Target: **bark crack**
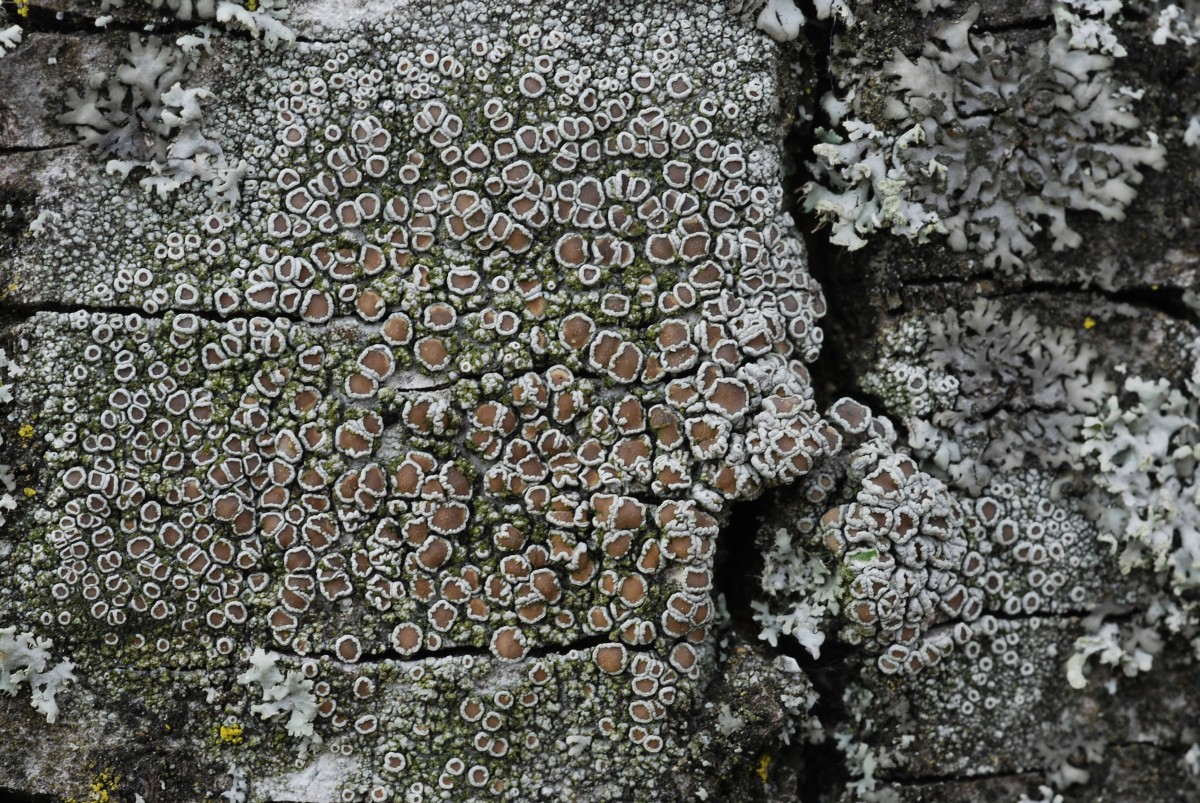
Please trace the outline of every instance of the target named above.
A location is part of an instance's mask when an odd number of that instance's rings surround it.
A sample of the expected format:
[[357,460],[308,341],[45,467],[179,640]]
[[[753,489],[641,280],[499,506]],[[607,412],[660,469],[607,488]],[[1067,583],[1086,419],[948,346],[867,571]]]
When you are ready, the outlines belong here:
[[64,150],[79,147],[77,143],[73,143],[57,145],[27,146],[0,147],[0,158],[24,154],[50,152]]
[[1018,285],[1001,285],[990,289],[986,286],[1000,281],[996,277],[985,274],[972,277],[966,284],[961,278],[941,276],[907,279],[901,284],[904,291],[942,288],[959,290],[972,284],[979,288],[978,297],[995,299],[1039,295],[1048,295],[1058,297],[1074,295],[1097,297],[1115,305],[1127,305],[1135,308],[1151,310],[1173,320],[1200,328],[1200,313],[1185,300],[1185,288],[1166,284],[1133,285],[1125,287],[1107,289],[1084,282],[1029,281]]
[[1100,604],[1096,608],[1088,609],[1040,610],[1030,613],[1023,612],[1013,613],[1007,613],[998,609],[985,608],[983,613],[999,621],[1023,621],[1053,619],[1065,620],[1070,619],[1086,620],[1099,615],[1104,622],[1123,622],[1133,620],[1136,616],[1144,611],[1137,609],[1127,609],[1111,610]]
[[1002,291],[988,294],[987,297],[996,298],[1018,295],[1044,294],[1058,296],[1076,294],[1098,296],[1115,305],[1127,305],[1141,309],[1148,309],[1176,321],[1200,328],[1200,314],[1184,300],[1185,290],[1180,287],[1156,284],[1107,289],[1086,285],[1082,283],[1062,283],[1046,281],[1027,282],[1019,288],[1007,288]]
[[340,323],[352,322],[362,324],[352,316],[339,316],[323,323],[306,322],[302,317],[276,311],[260,313],[238,312],[223,315],[213,310],[185,308],[170,306],[154,313],[148,313],[143,308],[129,305],[104,306],[92,304],[79,304],[57,303],[45,301],[37,303],[11,302],[0,304],[0,313],[4,313],[18,323],[22,323],[35,316],[44,313],[66,315],[82,312],[88,314],[112,315],[137,315],[146,320],[161,321],[169,314],[190,314],[207,321],[220,324],[233,320],[248,320],[259,318],[274,320],[283,319],[295,324],[317,329],[332,328]]
[[1034,767],[1024,770],[1019,770],[984,772],[974,774],[966,772],[962,773],[934,774],[893,778],[888,781],[899,786],[919,786],[952,783],[979,783],[1010,779],[1014,780],[1031,779],[1039,780],[1052,768],[1042,767]]
[[[406,655],[394,649],[374,651],[364,651],[354,665],[358,665],[391,661],[402,663],[417,663],[429,659],[439,660],[468,657],[486,659],[497,658],[489,648],[469,645],[458,645],[433,650],[425,649]],[[520,660],[524,661],[553,656],[565,656],[572,652],[587,651],[604,644],[617,643],[604,634],[582,638],[561,644],[545,644],[531,647]],[[276,647],[272,651],[298,659],[327,658],[334,661],[344,662],[334,651],[312,651],[302,654],[290,649]],[[651,652],[653,647],[624,645],[629,652]]]
[[[93,16],[75,11],[58,10],[35,3],[30,3],[28,16],[22,18],[20,25],[26,32],[83,36],[120,32],[137,34],[172,35],[190,33],[204,25],[220,25],[213,19],[198,19],[184,20],[172,16],[147,14],[141,15],[130,9],[114,9],[116,14]],[[256,38],[243,29],[222,27],[221,34],[222,38],[256,42]],[[327,44],[322,40],[307,38],[294,31],[295,41],[310,44]],[[102,27],[96,22],[104,16],[110,17]]]

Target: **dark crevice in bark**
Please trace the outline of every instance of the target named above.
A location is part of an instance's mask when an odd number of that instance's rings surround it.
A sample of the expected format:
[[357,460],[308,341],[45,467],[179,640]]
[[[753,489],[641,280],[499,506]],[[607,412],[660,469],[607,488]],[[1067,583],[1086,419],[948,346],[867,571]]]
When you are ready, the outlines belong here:
[[37,794],[9,787],[0,787],[0,803],[56,803],[59,799],[53,795]]
[[985,783],[998,780],[1011,779],[1015,780],[1032,779],[1042,783],[1047,773],[1051,772],[1053,768],[1036,767],[1023,770],[999,771],[998,772],[970,774],[965,773],[940,775],[936,774],[893,778],[888,779],[890,783],[905,787],[911,787],[952,783]]
[[1200,328],[1200,314],[1184,300],[1185,289],[1177,286],[1165,285],[1134,286],[1109,289],[1083,283],[1070,283],[1047,281],[1032,281],[1008,285],[1002,278],[986,273],[972,276],[967,282],[958,277],[938,276],[906,279],[902,287],[906,291],[941,288],[959,289],[973,285],[988,288],[980,290],[979,296],[986,298],[1001,298],[1036,295],[1048,295],[1058,299],[1071,294],[1096,297],[1116,305],[1122,304],[1153,311],[1171,319]]
[[1107,611],[1104,605],[1099,605],[1094,608],[1071,609],[1061,610],[1038,610],[1031,613],[1023,611],[1016,613],[1008,613],[1001,610],[984,608],[984,614],[998,621],[1018,621],[1064,619],[1086,619],[1090,617],[1101,617],[1104,622],[1119,622],[1130,621],[1143,611],[1136,609]]
[[[80,36],[85,35],[102,35],[106,33],[125,32],[142,36],[172,36],[193,33],[202,25],[210,25],[218,28],[220,38],[248,41],[257,41],[247,30],[227,27],[213,19],[194,18],[187,20],[167,15],[156,14],[149,5],[139,7],[135,5],[113,9],[113,14],[101,14],[98,1],[95,16],[71,11],[60,11],[31,4],[26,17],[18,17],[10,11],[10,21],[16,21],[25,32]],[[321,40],[308,39],[297,34],[295,42],[322,44]],[[105,16],[113,17],[104,26],[98,26],[95,20]]]
[[851,276],[844,275],[850,272],[849,266],[837,264],[838,254],[829,253],[828,247],[821,249],[809,238],[810,272],[821,285],[829,311],[820,323],[825,335],[817,361],[809,366],[815,400],[822,411],[839,398],[850,396],[878,411],[886,411],[880,399],[872,397],[861,389],[855,369],[855,363],[850,356],[850,348],[871,342],[873,337],[867,327],[870,319],[870,305],[865,302],[867,288]]
[[841,23],[838,19],[817,21],[815,7],[810,0],[798,3],[809,20],[804,29],[816,82],[812,92],[814,118],[791,129],[785,143],[785,152],[791,157],[790,171],[784,178],[785,197],[795,202],[789,210],[806,245],[809,272],[821,286],[825,298],[827,313],[818,323],[825,335],[817,360],[809,366],[815,400],[822,411],[839,398],[849,396],[868,405],[872,410],[885,411],[882,401],[862,391],[848,346],[870,342],[877,327],[873,300],[878,290],[868,284],[869,278],[861,267],[855,264],[844,249],[830,244],[825,225],[814,215],[804,210],[801,189],[810,177],[809,164],[813,157],[813,146],[820,142],[815,129],[831,126],[818,101],[835,88],[830,67],[832,37]]
[[[406,657],[394,650],[386,650],[381,652],[364,654],[363,660],[374,661],[392,660],[397,661],[419,661],[429,658],[437,659],[469,656],[477,658],[496,658],[489,648],[462,646],[432,650],[422,650]],[[612,642],[605,634],[580,639],[566,644],[550,644],[531,647],[521,660],[531,660],[558,655],[565,655],[569,652],[591,650],[593,647]]]
[[307,322],[298,316],[285,314],[275,311],[257,313],[249,312],[238,312],[225,315],[210,310],[187,308],[167,307],[152,314],[148,313],[141,307],[122,305],[103,306],[60,303],[46,301],[37,303],[0,303],[0,315],[13,322],[23,322],[40,313],[67,315],[79,312],[106,315],[136,315],[145,320],[163,320],[167,314],[191,314],[203,320],[218,324],[222,324],[234,320],[247,320],[261,318],[271,320],[284,319],[294,324],[316,328],[330,327],[341,321],[352,321],[357,323],[358,319],[346,316],[318,324]]
[[[815,400],[822,411],[842,396],[850,396],[880,411],[883,405],[862,392],[845,345],[870,341],[874,325],[865,276],[853,267],[844,250],[832,245],[820,220],[803,209],[801,188],[810,177],[808,165],[818,140],[816,127],[829,125],[819,100],[834,89],[830,64],[833,36],[842,24],[838,19],[818,20],[813,0],[799,0],[798,4],[808,21],[802,30],[816,83],[812,91],[814,118],[792,128],[785,142],[785,151],[792,160],[790,172],[784,178],[785,197],[795,202],[789,210],[806,245],[810,273],[822,287],[828,312],[819,323],[825,334],[817,360],[809,366]],[[791,636],[782,637],[775,652],[793,658],[813,684],[819,696],[812,713],[823,725],[825,738],[816,744],[795,742],[780,754],[779,761],[798,768],[797,799],[821,801],[838,799],[852,776],[832,734],[848,716],[843,698],[846,687],[858,676],[857,648],[837,641],[836,632],[829,632],[816,659]],[[742,546],[730,562],[717,565],[715,585],[725,592],[732,619],[749,627],[756,642],[759,629],[752,617],[749,594],[761,598],[760,580],[763,564],[761,544],[748,548],[767,514],[778,505],[780,492],[769,492],[757,501],[736,505],[718,543],[718,557],[735,542]],[[735,572],[743,578],[740,589],[729,579]]]
[[1016,295],[1049,294],[1057,298],[1074,293],[1098,296],[1114,304],[1125,304],[1141,309],[1151,310],[1171,319],[1200,328],[1200,314],[1184,301],[1184,288],[1161,285],[1137,286],[1108,290],[1100,288],[1050,282],[1030,282],[1020,287],[989,294],[993,297]]
[[[1000,621],[1022,621],[1057,618],[1085,618],[1092,615],[1097,611],[1087,609],[1054,611],[1040,610],[1030,613],[1026,612],[1010,613],[999,610],[985,608],[984,614]],[[1118,617],[1106,617],[1115,620]]]
[[1116,19],[1131,22],[1142,23],[1148,21],[1154,16],[1158,9],[1151,5],[1142,6],[1141,4],[1125,4],[1120,8],[1119,15]]
[[[433,650],[423,649],[409,655],[405,655],[394,649],[369,652],[364,651],[354,665],[392,661],[400,663],[415,663],[430,659],[446,659],[468,657],[483,659],[497,659],[489,648],[469,645],[461,645]],[[548,644],[531,647],[520,660],[524,661],[553,656],[563,656],[573,651],[588,651],[597,646],[614,642],[606,634],[582,638],[565,644]],[[298,659],[313,659],[326,658],[338,662],[345,662],[333,651],[309,651],[302,655],[285,647],[276,646],[272,651]],[[626,649],[632,652],[649,651],[650,647],[638,647],[626,645]]]
[[[101,34],[105,32],[122,31],[140,34],[182,34],[193,30],[204,21],[196,20],[186,21],[171,17],[146,14],[144,18],[129,15],[130,9],[114,9],[120,16],[101,14],[98,2],[95,16],[69,11],[58,11],[37,5],[30,5],[28,16],[16,19],[23,29],[28,32],[75,35],[84,34]],[[106,26],[96,26],[96,19],[103,16],[115,16]],[[146,12],[151,11],[147,5]]]
[[724,595],[732,626],[745,634],[749,643],[758,643],[757,627],[753,619],[750,603],[759,597],[763,562],[762,555],[755,542],[760,520],[760,511],[769,504],[773,494],[767,493],[757,500],[738,503],[732,506],[727,522],[718,533],[714,570],[713,596]]
[[848,683],[858,677],[858,661],[851,661],[858,653],[857,648],[838,641],[834,633],[829,633],[821,649],[821,658],[815,659],[797,643],[785,652],[796,660],[820,695],[811,713],[823,726],[823,740],[817,743],[796,745],[800,767],[804,782],[800,789],[800,799],[821,801],[837,799],[851,779],[851,774],[845,760],[845,755],[838,747],[834,736],[839,724],[848,721],[850,715],[846,708],[843,696]]
[[1192,747],[1191,743],[1178,742],[1169,744],[1148,740],[1123,740],[1106,743],[1108,748],[1122,749],[1131,748],[1146,748],[1177,757],[1183,757]]
[[[761,577],[763,570],[763,551],[757,537],[765,517],[778,503],[778,491],[771,491],[755,500],[735,504],[718,537],[714,574],[714,596],[723,595],[730,620],[730,627],[740,634],[743,641],[794,659],[819,692],[819,699],[812,712],[825,727],[826,734],[832,734],[834,725],[845,718],[842,700],[844,685],[858,673],[847,674],[847,661],[854,653],[854,648],[838,643],[833,634],[828,635],[819,659],[815,659],[792,637],[782,636],[777,647],[771,649],[759,637],[760,628],[754,619],[751,603],[761,597]],[[789,746],[777,745],[774,751],[778,764],[799,767],[800,786],[796,791],[800,800],[825,800],[835,798],[850,778],[841,752],[837,750],[832,735],[816,745],[794,742]]]
[[78,147],[78,143],[72,143],[68,144],[56,145],[34,146],[0,147],[0,158],[22,154],[39,153],[69,149]]
[[[977,22],[971,26],[971,33],[976,34],[985,34],[1002,35],[1017,32],[1043,32],[1051,36],[1055,29],[1055,20],[1051,17],[1036,17],[1038,18],[1020,19],[1004,23],[989,24]],[[951,18],[957,20],[962,15],[956,14]]]

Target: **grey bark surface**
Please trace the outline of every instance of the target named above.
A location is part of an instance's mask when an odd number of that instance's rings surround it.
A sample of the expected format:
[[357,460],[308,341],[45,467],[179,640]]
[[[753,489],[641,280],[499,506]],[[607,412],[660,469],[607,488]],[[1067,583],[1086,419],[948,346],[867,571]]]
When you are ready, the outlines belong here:
[[[2,406],[0,461],[13,473],[0,526],[0,668],[18,671],[21,646],[47,658],[36,673],[72,662],[49,719],[25,677],[0,696],[0,800],[141,801],[577,800],[1188,801],[1200,797],[1200,593],[1185,566],[1196,530],[1195,363],[1200,354],[1200,148],[1183,133],[1200,122],[1200,44],[1152,41],[1164,3],[1128,2],[1111,17],[1083,3],[798,3],[808,20],[797,30],[758,15],[793,2],[527,2],[514,20],[489,3],[403,4],[293,0],[285,23],[298,41],[270,49],[244,29],[128,3],[110,10],[82,0],[33,0],[0,20],[24,27],[23,41],[0,59],[0,314],[13,403]],[[322,317],[309,300],[253,306],[254,266],[307,250],[316,233],[268,237],[286,190],[284,80],[370,59],[448,46],[468,61],[473,38],[531,63],[546,32],[567,31],[561,64],[629,84],[632,63],[652,65],[651,37],[675,36],[631,110],[654,107],[672,138],[701,116],[713,122],[670,155],[622,152],[548,168],[557,144],[527,157],[547,181],[607,177],[627,166],[666,193],[670,158],[689,162],[669,224],[617,228],[584,205],[516,240],[453,238],[448,190],[431,251],[389,239],[386,256],[410,249],[443,285],[451,267],[475,268],[480,297],[420,284],[407,260],[342,279],[315,280],[333,312]],[[138,364],[221,355],[193,387],[212,391],[223,446],[247,391],[267,401],[268,430],[324,428],[328,444],[299,466],[328,473],[326,503],[339,561],[312,547],[301,613],[290,607],[293,541],[263,534],[217,627],[204,622],[208,597],[183,595],[166,619],[133,612],[109,619],[61,585],[71,539],[53,535],[73,498],[71,466],[97,464],[61,433],[99,431],[122,359],[103,351],[85,380],[70,375],[105,320]],[[123,171],[60,119],[94,73],[119,74],[133,41],[181,36],[213,28],[181,86],[211,90],[198,123],[145,134]],[[363,68],[364,104],[294,111],[344,126],[376,112],[388,128],[388,171],[430,140],[412,121],[427,99],[446,99],[470,138],[494,142],[483,103],[524,71],[496,55],[497,77],[448,77],[385,113]],[[847,250],[836,213],[805,208],[806,182],[866,205],[889,190],[851,181],[817,156],[846,122],[876,126],[857,158],[883,157],[902,182],[902,214],[931,213],[952,231],[903,235],[900,216],[848,227],[867,242]],[[1047,42],[1063,40],[1062,9],[1105,23],[1127,53],[1090,49],[1080,84],[1119,97],[1138,125],[1099,123],[1078,139],[1088,109],[1041,103],[1068,71],[1024,66]],[[1182,490],[1176,504],[1114,495],[1104,410],[1124,412],[1131,429],[1156,409],[1127,377],[1178,390],[1177,419],[1139,441],[1144,475],[1171,459]],[[718,224],[697,258],[685,246],[724,196],[692,186],[694,141],[712,136],[743,168],[741,183],[764,191],[736,211],[772,278],[744,250],[717,261]],[[1010,50],[1014,93],[979,114],[997,121],[965,134],[920,92],[957,79],[998,42]],[[127,569],[136,561],[134,538],[178,519],[171,484],[132,457],[147,448],[126,436],[108,450],[148,492],[110,516]],[[550,430],[567,443],[538,467],[592,439],[604,456],[532,502],[515,457],[502,485],[486,473]],[[228,536],[231,572],[273,508],[254,486],[225,517],[221,477],[207,488],[217,540]],[[409,534],[377,575],[347,568],[385,519],[421,526],[452,506],[467,522]],[[720,292],[779,324],[729,322],[710,291],[693,306],[676,294],[708,255],[729,270]],[[654,374],[680,351],[661,346],[678,320],[696,332],[718,320],[737,349]],[[1114,511],[1177,511],[1161,566]],[[997,213],[928,161],[938,158],[996,167]],[[567,118],[585,79],[518,103],[518,126]],[[230,255],[165,256],[173,235],[202,231],[222,210],[236,218],[213,224]],[[597,250],[570,256],[576,230],[628,238],[635,250],[625,266]],[[617,339],[608,358],[570,342],[577,313]],[[396,490],[401,462],[413,454],[437,487],[426,498]],[[336,235],[351,264],[369,264],[362,243],[385,242],[381,225]],[[1059,185],[1005,153],[1067,154]],[[1137,196],[1115,202],[1090,179],[1119,163]],[[181,168],[154,149],[182,141],[217,150]],[[481,334],[483,309],[519,316],[517,335]],[[904,639],[883,625],[885,587],[901,599]],[[164,500],[151,525],[118,531],[146,498]],[[293,159],[303,182],[326,169],[324,150]],[[863,590],[889,548],[904,571]],[[386,602],[366,591],[380,573],[405,587]],[[910,549],[899,509],[912,502],[921,532]],[[907,129],[934,121],[941,135],[895,145]],[[489,401],[513,417],[509,430],[481,423]],[[407,315],[407,337],[384,335],[384,315]],[[489,598],[486,578],[503,574],[516,592]],[[855,553],[872,510],[884,531]],[[364,366],[381,342],[390,349],[386,372]],[[388,493],[360,495],[377,463]],[[308,374],[298,355],[313,346],[328,358]],[[117,276],[141,264],[155,274],[146,285]],[[732,402],[716,396],[713,376],[742,391]],[[390,177],[364,183],[385,198],[400,185]],[[244,628],[228,623],[231,600],[250,612]],[[621,315],[604,308],[603,293],[626,294]],[[676,404],[666,380],[700,390]],[[449,329],[421,316],[452,307]],[[1200,7],[1180,6],[1200,39]],[[931,71],[906,79],[899,56]],[[265,321],[257,340],[231,324]],[[995,257],[1027,232],[1031,248]],[[184,180],[164,195],[153,189],[163,176]],[[175,294],[184,283],[202,300],[184,305]],[[705,96],[740,107],[700,111]],[[444,187],[453,168],[427,159]],[[666,92],[677,73],[696,88]],[[315,413],[295,399],[316,388]],[[557,403],[587,409],[556,419]],[[617,357],[637,348],[633,373]],[[503,526],[527,529],[509,546]],[[360,192],[347,180],[334,203]],[[694,189],[701,214],[679,199]],[[599,279],[575,278],[594,261]]]

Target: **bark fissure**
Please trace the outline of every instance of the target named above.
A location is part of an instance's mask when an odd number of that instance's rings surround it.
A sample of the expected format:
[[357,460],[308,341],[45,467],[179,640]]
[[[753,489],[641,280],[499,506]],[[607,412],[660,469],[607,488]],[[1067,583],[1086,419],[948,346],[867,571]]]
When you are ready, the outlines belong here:
[[14,147],[0,148],[0,159],[9,156],[15,156],[25,154],[40,153],[65,150],[80,147],[75,143],[69,143],[71,144],[35,146],[18,146]]
[[[425,649],[406,655],[392,649],[377,651],[364,651],[352,665],[359,665],[392,661],[400,663],[417,663],[430,659],[465,658],[496,659],[490,648],[468,645],[457,645],[438,649]],[[530,647],[519,662],[554,656],[565,656],[573,652],[588,651],[597,646],[616,642],[604,634],[582,638],[563,644],[546,644]],[[345,661],[332,651],[312,651],[301,654],[289,648],[276,646],[271,651],[296,659],[325,658],[339,662]],[[624,645],[629,652],[653,652],[652,646],[638,646]]]
[[[180,35],[194,32],[203,25],[218,25],[215,19],[180,19],[175,17],[149,14],[139,17],[128,9],[114,9],[118,13],[94,16],[72,11],[60,11],[31,3],[28,15],[20,20],[21,27],[29,33],[46,33],[76,36],[102,36],[107,33],[124,32],[139,35]],[[255,41],[256,37],[243,29],[222,27],[221,39]],[[321,40],[312,39],[296,34],[295,41],[313,44],[324,44]],[[97,20],[108,18],[103,25],[99,25]]]
[[1073,295],[1097,298],[1116,305],[1125,305],[1158,313],[1168,318],[1200,328],[1200,313],[1185,300],[1185,288],[1173,285],[1161,284],[1137,285],[1108,289],[1082,282],[1029,281],[1016,285],[1007,285],[995,276],[980,273],[966,280],[942,276],[925,277],[905,280],[902,285],[902,291],[911,291],[943,288],[957,292],[973,284],[978,288],[977,296],[990,299],[1011,298],[1044,295],[1059,299]]
[[1055,26],[1055,22],[1052,16],[1048,15],[1014,20],[1003,23],[988,23],[986,18],[972,25],[972,33],[999,35],[1022,32],[1039,32],[1051,34]]
[[914,776],[901,776],[889,777],[889,782],[901,787],[913,787],[951,783],[985,783],[1008,779],[1017,780],[1027,780],[1039,779],[1053,769],[1048,767],[1032,767],[1024,770],[999,771],[974,774],[962,773],[934,774]]
[[1140,309],[1150,310],[1176,321],[1200,328],[1200,314],[1184,300],[1184,288],[1156,284],[1109,289],[1075,284],[1040,281],[1029,282],[1019,287],[987,295],[995,298],[1017,295],[1023,296],[1045,294],[1060,298],[1073,294],[1092,295],[1116,305],[1127,305]]
[[1077,609],[1055,610],[1043,609],[1028,613],[1023,611],[1016,613],[1010,613],[1000,610],[985,607],[984,613],[999,621],[1007,621],[1012,622],[1053,619],[1062,620],[1072,619],[1085,620],[1103,613],[1103,621],[1110,622],[1123,622],[1132,620],[1144,611],[1135,609],[1115,611],[1111,613],[1107,613],[1097,608],[1089,609]]
[[58,803],[58,798],[52,795],[39,794],[11,787],[0,787],[0,803]]
[[150,314],[140,307],[125,305],[104,306],[91,304],[69,304],[48,302],[24,303],[11,301],[0,305],[0,313],[15,322],[23,322],[39,314],[52,314],[69,315],[83,312],[89,315],[136,315],[146,320],[161,321],[169,314],[190,314],[212,323],[223,324],[233,320],[247,320],[255,319],[282,320],[316,329],[333,328],[339,323],[361,323],[358,319],[348,316],[341,316],[322,323],[307,322],[300,316],[276,313],[261,313],[239,312],[224,314],[212,310],[177,307],[167,307]]

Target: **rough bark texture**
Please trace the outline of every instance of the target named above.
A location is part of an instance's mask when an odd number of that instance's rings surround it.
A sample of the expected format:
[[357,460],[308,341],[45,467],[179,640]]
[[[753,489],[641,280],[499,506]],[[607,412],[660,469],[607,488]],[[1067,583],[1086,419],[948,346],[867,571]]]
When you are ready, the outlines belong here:
[[1187,801],[1200,796],[1200,541],[1200,299],[1195,292],[1200,249],[1200,11],[1195,3],[677,2],[528,0],[514,14],[486,2],[98,3],[52,0],[5,7],[0,23],[0,403],[5,416],[0,451],[0,715],[11,748],[0,754],[0,799],[97,801],[580,800]]

